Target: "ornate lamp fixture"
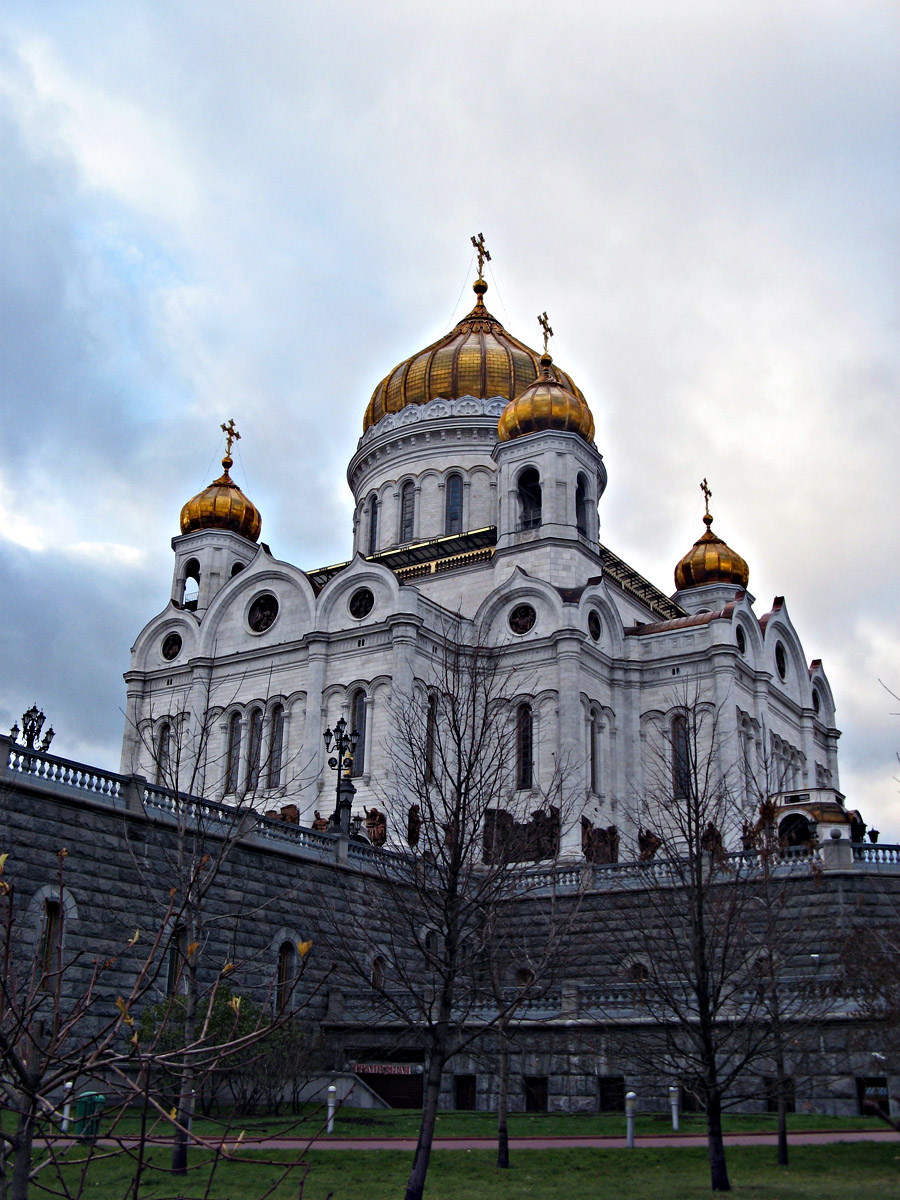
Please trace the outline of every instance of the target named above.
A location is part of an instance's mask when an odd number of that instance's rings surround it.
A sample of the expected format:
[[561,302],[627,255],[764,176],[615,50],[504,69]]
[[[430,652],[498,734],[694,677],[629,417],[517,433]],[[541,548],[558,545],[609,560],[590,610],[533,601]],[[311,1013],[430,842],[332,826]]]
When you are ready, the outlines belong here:
[[[29,750],[34,750],[46,718],[44,712],[38,709],[35,703],[23,714],[21,736],[23,746]],[[54,736],[54,731],[51,725],[44,734],[43,738],[38,748],[40,751],[47,752]],[[14,723],[10,731],[10,737],[17,743],[20,735],[19,723]]]
[[335,724],[334,730],[327,728],[323,735],[327,751],[331,755],[328,760],[329,767],[337,772],[336,799],[336,807],[329,823],[329,831],[350,834],[350,816],[355,788],[350,778],[353,760],[353,755],[359,740],[359,732],[355,729],[348,733],[346,719],[342,716]]

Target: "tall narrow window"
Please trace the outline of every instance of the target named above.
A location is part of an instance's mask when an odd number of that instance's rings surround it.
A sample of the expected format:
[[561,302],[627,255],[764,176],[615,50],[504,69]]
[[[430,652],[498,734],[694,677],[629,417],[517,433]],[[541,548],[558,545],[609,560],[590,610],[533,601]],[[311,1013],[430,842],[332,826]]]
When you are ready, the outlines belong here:
[[225,794],[236,793],[238,788],[240,768],[240,756],[242,725],[240,713],[234,713],[230,719],[228,730],[228,738],[226,756],[226,767]]
[[196,610],[199,597],[200,567],[197,559],[191,558],[185,566],[183,587],[182,606],[186,609],[192,611]]
[[350,715],[350,730],[358,733],[358,739],[353,754],[351,770],[351,775],[357,777],[363,774],[365,765],[366,709],[366,693],[360,688],[354,694],[351,702]]
[[292,943],[284,941],[279,948],[277,965],[276,988],[276,1003],[278,1012],[283,1012],[289,1004],[294,981],[294,947]]
[[267,776],[267,786],[271,789],[280,787],[282,766],[284,729],[284,705],[278,704],[272,710],[270,726],[270,737]]
[[599,794],[601,789],[600,782],[600,721],[596,712],[592,712],[590,722],[589,734],[590,740],[590,757],[589,761],[590,767],[590,789],[592,793]]
[[461,534],[463,522],[463,484],[461,476],[453,474],[446,481],[445,518],[445,534]]
[[399,541],[403,543],[412,541],[414,536],[415,494],[415,486],[411,481],[407,481],[401,488],[400,503],[400,518]]
[[374,495],[369,499],[368,510],[368,547],[367,551],[368,555],[373,555],[377,552],[378,540],[378,500]]
[[187,938],[185,926],[178,925],[173,931],[169,946],[167,966],[167,994],[171,996],[183,990],[183,975],[186,956]]
[[434,779],[435,771],[435,759],[437,736],[437,697],[432,693],[428,699],[428,707],[426,721],[425,759],[426,782],[430,782]]
[[58,900],[45,899],[43,909],[39,959],[41,974],[41,987],[48,991],[54,990],[59,969],[59,954],[62,923],[61,907]]
[[167,786],[170,781],[171,741],[171,728],[169,723],[165,721],[158,731],[155,754],[156,782],[158,786]]
[[687,718],[682,714],[674,716],[671,727],[673,795],[675,799],[683,799],[688,797],[690,793],[690,760]]
[[577,481],[575,496],[576,524],[577,532],[586,538],[588,532],[587,525],[587,486],[584,476],[579,474]]
[[254,708],[250,715],[248,735],[247,769],[246,790],[253,792],[259,787],[261,753],[263,724],[263,713],[261,708]]
[[533,785],[533,716],[531,706],[527,704],[522,704],[517,708],[516,719],[516,766],[517,788],[522,789],[530,789]]
[[542,520],[542,494],[539,474],[536,468],[530,467],[522,472],[518,484],[518,493],[520,512],[520,529],[527,530],[540,527]]

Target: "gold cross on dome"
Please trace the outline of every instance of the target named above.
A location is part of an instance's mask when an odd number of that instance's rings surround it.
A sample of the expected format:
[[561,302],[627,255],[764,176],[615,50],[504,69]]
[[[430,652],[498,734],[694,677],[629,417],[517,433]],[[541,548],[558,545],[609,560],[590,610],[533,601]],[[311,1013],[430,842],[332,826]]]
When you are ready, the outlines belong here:
[[549,338],[553,336],[553,331],[549,323],[547,312],[545,311],[537,316],[537,320],[543,331],[544,345],[544,354],[546,355],[548,351],[548,344]]
[[478,275],[479,279],[483,277],[483,266],[485,261],[491,261],[491,254],[487,249],[484,242],[483,233],[478,233],[477,238],[473,235],[471,239],[472,244],[475,248],[478,256]]
[[709,504],[712,494],[712,492],[709,486],[706,478],[704,478],[700,485],[701,490],[705,498],[706,508],[706,516],[710,516]]
[[232,417],[227,424],[222,423],[221,428],[226,435],[227,443],[227,454],[230,458],[233,442],[240,439],[241,436],[234,424]]

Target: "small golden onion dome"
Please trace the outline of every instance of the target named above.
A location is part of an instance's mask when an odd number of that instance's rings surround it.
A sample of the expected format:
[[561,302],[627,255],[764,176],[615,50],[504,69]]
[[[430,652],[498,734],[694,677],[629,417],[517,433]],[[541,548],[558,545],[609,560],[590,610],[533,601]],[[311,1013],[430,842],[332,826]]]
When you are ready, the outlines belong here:
[[210,485],[187,502],[181,510],[180,525],[182,534],[204,529],[220,529],[235,532],[253,542],[257,541],[261,530],[261,515],[255,506],[232,480],[228,473],[234,461],[227,452],[222,461],[223,474]]
[[[438,398],[455,399],[468,395],[483,398],[501,397],[509,401],[534,382],[540,372],[540,361],[536,352],[509,334],[487,309],[482,298],[487,289],[487,283],[480,277],[473,286],[477,299],[475,307],[447,335],[396,366],[378,385],[366,410],[363,426],[364,432],[388,414],[397,412],[409,405],[421,405]],[[566,373],[554,366],[553,373],[556,380],[583,401],[582,393]]]
[[713,519],[707,507],[707,512],[703,519],[706,526],[706,531],[676,566],[674,578],[677,590],[680,591],[709,584],[724,583],[746,589],[749,578],[749,568],[747,562],[711,530]]
[[540,359],[541,370],[536,380],[507,404],[497,425],[500,441],[506,441],[538,431],[552,429],[577,433],[589,443],[593,441],[594,423],[589,407],[581,394],[567,388],[553,372],[551,355],[545,352]]

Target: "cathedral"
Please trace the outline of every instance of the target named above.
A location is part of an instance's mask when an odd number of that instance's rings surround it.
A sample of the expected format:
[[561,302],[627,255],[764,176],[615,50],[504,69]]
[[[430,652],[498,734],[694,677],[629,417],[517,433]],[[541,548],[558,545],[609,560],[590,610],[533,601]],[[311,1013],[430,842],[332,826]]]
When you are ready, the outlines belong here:
[[[344,563],[311,570],[279,560],[261,537],[262,516],[229,476],[235,429],[229,421],[223,473],[182,508],[169,601],[139,634],[131,653],[121,771],[163,785],[177,756],[180,787],[226,803],[249,799],[256,809],[321,829],[331,809],[333,782],[324,735],[343,717],[355,735],[351,770],[356,818],[382,804],[390,786],[397,700],[426,694],[436,658],[449,635],[502,651],[522,689],[507,696],[515,721],[510,790],[538,809],[561,763],[576,808],[560,833],[562,855],[610,862],[621,836],[634,845],[638,804],[651,792],[652,755],[669,754],[676,789],[687,689],[704,696],[717,712],[719,746],[749,816],[760,798],[749,781],[764,778],[779,797],[782,830],[790,840],[808,840],[824,822],[831,837],[851,838],[839,786],[834,701],[820,660],[808,661],[781,596],[759,616],[748,588],[749,566],[714,530],[705,480],[705,530],[676,566],[671,596],[641,576],[601,541],[599,512],[608,477],[587,398],[548,352],[549,323],[543,314],[543,353],[508,333],[487,308],[481,241],[474,307],[446,336],[395,366],[376,387],[363,415],[361,436],[346,473],[354,501],[351,557]],[[396,844],[406,831],[389,827],[381,836]]]

